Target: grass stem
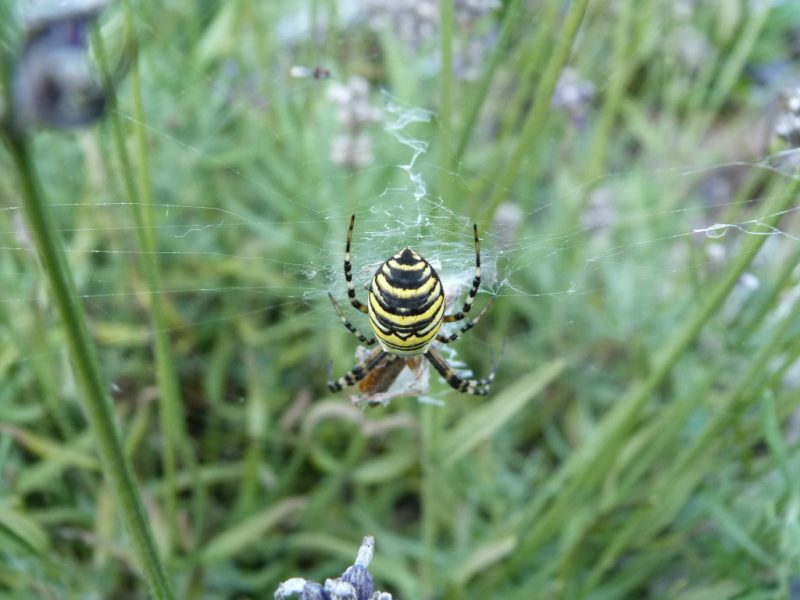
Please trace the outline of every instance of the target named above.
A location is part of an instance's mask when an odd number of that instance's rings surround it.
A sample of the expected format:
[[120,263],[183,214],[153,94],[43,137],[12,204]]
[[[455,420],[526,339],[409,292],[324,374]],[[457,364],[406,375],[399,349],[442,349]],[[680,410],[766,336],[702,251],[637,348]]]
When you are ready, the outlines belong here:
[[[117,107],[117,100],[110,76],[109,65],[101,34],[94,32],[93,41],[104,78],[106,91],[111,109],[110,124],[116,152],[125,189],[136,225],[135,231],[143,268],[150,293],[150,315],[155,347],[157,381],[159,389],[159,411],[163,443],[162,456],[165,484],[164,503],[170,535],[169,550],[177,535],[176,449],[184,438],[179,384],[168,334],[168,327],[160,292],[162,288],[156,241],[154,235],[152,208],[153,201],[145,134],[138,55],[135,51],[131,66],[132,96],[134,109],[135,135],[138,164],[135,170],[127,148],[123,127]],[[129,34],[135,37],[134,22],[130,4],[126,2],[126,22]],[[138,187],[134,177],[137,168],[139,175]]]
[[42,190],[36,174],[28,139],[22,135],[8,135],[8,146],[19,176],[26,219],[65,330],[69,352],[82,393],[83,405],[97,442],[105,473],[116,495],[120,512],[131,539],[135,553],[153,594],[158,600],[168,600],[174,597],[154,540],[131,465],[125,455],[114,417],[108,383],[102,374],[83,311],[79,303],[72,278],[56,228],[45,205]]
[[454,13],[453,0],[440,0],[441,28],[441,47],[442,67],[440,75],[439,138],[440,146],[440,160],[443,168],[439,171],[440,187],[439,192],[446,206],[450,206],[453,201],[452,194],[452,180],[453,176],[451,168],[452,143],[453,103],[452,93],[453,75],[453,25]]
[[[549,536],[555,533],[553,525],[564,521],[566,514],[577,502],[595,489],[602,474],[607,472],[623,446],[624,437],[647,400],[663,382],[709,320],[725,299],[766,240],[767,236],[747,236],[727,271],[685,319],[682,326],[665,343],[660,354],[654,361],[652,372],[644,381],[634,383],[603,421],[596,434],[575,453],[550,482],[547,491],[543,490],[537,501],[529,506],[526,512],[526,521],[534,523],[521,546],[520,557],[531,556]],[[797,184],[793,182],[786,194],[775,194],[763,209],[765,216],[761,221],[768,227],[775,227],[783,213],[793,202]],[[544,510],[548,500],[553,500],[548,509]]]
[[483,214],[486,220],[491,219],[497,208],[510,192],[513,184],[523,164],[530,160],[535,153],[538,142],[542,139],[539,134],[543,128],[554,89],[562,70],[568,59],[588,4],[588,0],[577,0],[570,3],[564,23],[557,38],[556,45],[537,88],[533,105],[524,122],[520,138],[507,162],[498,175]]

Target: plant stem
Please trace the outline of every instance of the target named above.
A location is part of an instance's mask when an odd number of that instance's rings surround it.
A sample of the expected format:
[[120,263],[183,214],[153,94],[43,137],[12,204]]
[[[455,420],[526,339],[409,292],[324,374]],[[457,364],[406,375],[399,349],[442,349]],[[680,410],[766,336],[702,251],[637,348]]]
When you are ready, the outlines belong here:
[[698,104],[702,102],[702,117],[695,120],[685,139],[694,140],[699,138],[710,126],[712,122],[717,116],[725,100],[729,98],[731,92],[747,62],[762,30],[765,26],[771,13],[768,7],[770,3],[753,3],[750,12],[750,18],[746,19],[742,30],[737,37],[735,45],[725,56],[725,60],[714,72],[716,78],[712,87],[703,86],[699,89],[709,89],[707,96],[700,94],[695,95],[696,103],[688,107],[687,115],[699,109]]
[[156,547],[131,465],[124,454],[121,439],[116,427],[108,385],[101,372],[98,360],[83,313],[55,226],[46,207],[31,155],[28,141],[23,135],[7,135],[8,146],[19,175],[25,215],[65,330],[68,347],[74,369],[82,391],[83,406],[97,442],[106,475],[116,495],[119,509],[132,541],[134,550],[155,598],[168,600],[174,597]]
[[[637,65],[636,61],[631,61],[630,44],[632,15],[635,8],[632,2],[623,2],[618,5],[618,13],[616,17],[616,25],[613,36],[613,57],[610,72],[616,74],[610,79],[600,113],[598,117],[591,149],[587,171],[587,181],[594,183],[604,172],[607,150],[611,145],[609,141],[615,120],[618,114],[624,93],[633,69]],[[584,198],[588,199],[590,195],[585,193]]]
[[519,25],[518,20],[521,4],[521,0],[512,0],[505,9],[505,14],[496,47],[493,52],[491,58],[469,106],[456,150],[451,160],[450,168],[457,170],[460,162],[472,137],[479,114],[487,95],[497,68],[503,60],[507,59],[507,48],[516,25]]
[[453,66],[453,23],[454,15],[453,0],[440,0],[441,28],[441,49],[442,65],[440,75],[440,98],[439,117],[440,133],[439,137],[442,169],[440,171],[440,194],[444,201],[445,206],[449,206],[452,201],[452,174],[451,170],[452,140],[452,113],[453,109],[452,96]]
[[[117,101],[113,85],[109,78],[110,72],[102,37],[96,30],[92,40],[96,51],[111,112],[109,119],[123,181],[136,225],[137,242],[141,252],[141,262],[150,292],[150,314],[155,350],[157,379],[159,390],[159,412],[163,443],[162,452],[165,485],[164,492],[164,502],[170,534],[170,543],[167,547],[167,553],[177,536],[176,448],[185,439],[178,378],[175,370],[173,353],[167,333],[168,328],[161,296],[161,277],[156,244],[153,232],[152,197],[149,166],[143,123],[144,116],[137,51],[131,62],[131,78],[135,120],[138,125],[135,129],[138,158],[139,186],[134,180],[134,171],[125,141],[123,127],[116,107]],[[126,20],[129,33],[135,36],[133,20],[130,4],[126,1]]]
[[422,540],[423,546],[421,588],[423,598],[434,598],[436,573],[435,556],[437,532],[437,520],[436,516],[439,499],[436,492],[438,447],[438,436],[441,408],[436,406],[422,405],[421,410],[422,450],[421,464],[422,468]]
[[[536,21],[536,26],[526,42],[521,43],[519,57],[512,59],[514,63],[512,71],[519,74],[516,84],[516,90],[510,97],[501,117],[499,139],[506,141],[509,135],[517,128],[519,119],[524,113],[524,107],[532,98],[537,78],[543,70],[543,64],[555,38],[553,34],[563,3],[559,0],[551,0],[539,5],[537,13],[529,18]],[[510,5],[507,10],[511,9]]]
[[485,219],[491,219],[497,208],[509,193],[523,163],[529,160],[535,163],[531,158],[543,136],[539,135],[544,125],[553,92],[562,69],[568,60],[573,43],[580,26],[589,0],[576,0],[571,2],[562,28],[557,38],[557,42],[535,94],[534,104],[525,120],[519,140],[507,163],[498,176],[484,211]]
[[[624,447],[624,439],[646,402],[668,376],[678,361],[697,338],[704,326],[727,297],[768,236],[753,235],[746,238],[728,270],[686,317],[681,327],[664,343],[661,353],[656,357],[651,374],[643,381],[633,383],[625,394],[603,420],[593,437],[573,454],[526,511],[525,522],[531,524],[525,539],[520,546],[519,557],[532,557],[544,541],[554,534],[558,523],[563,523],[572,508],[595,491],[600,479],[610,468]],[[791,182],[786,193],[773,195],[763,210],[766,216],[760,220],[767,227],[775,227],[786,209],[792,205],[799,186],[797,182]]]

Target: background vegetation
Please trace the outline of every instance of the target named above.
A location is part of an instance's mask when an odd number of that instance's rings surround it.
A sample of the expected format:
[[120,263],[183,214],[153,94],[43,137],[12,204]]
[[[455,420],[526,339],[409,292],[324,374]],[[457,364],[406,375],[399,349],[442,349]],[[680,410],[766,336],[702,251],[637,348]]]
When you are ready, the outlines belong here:
[[[375,584],[399,598],[800,598],[800,419],[797,412],[800,339],[796,163],[791,148],[792,100],[778,94],[799,82],[800,7],[791,2],[612,0],[469,2],[138,1],[112,5],[103,13],[92,51],[106,72],[121,54],[134,58],[105,120],[79,133],[44,131],[32,135],[32,156],[113,401],[114,415],[160,553],[142,576],[142,540],[102,471],[110,467],[65,350],[69,340],[22,216],[25,177],[10,145],[0,147],[0,591],[10,598],[135,598],[172,593],[157,586],[161,567],[178,598],[270,598],[279,582],[295,575],[322,581],[350,565],[363,534],[376,536]],[[328,360],[338,375],[352,364],[356,341],[341,326],[324,294],[330,288],[340,297],[343,241],[350,212],[359,213],[354,260],[372,266],[406,243],[428,255],[444,244],[443,268],[470,274],[470,220],[480,224],[495,305],[458,346],[459,356],[481,377],[504,346],[496,383],[488,398],[461,397],[433,376],[429,395],[443,406],[403,399],[363,412],[325,387]],[[355,74],[369,83],[367,96],[338,88]],[[392,136],[398,106],[403,119],[433,113]],[[409,172],[402,169],[420,143],[428,144]]]

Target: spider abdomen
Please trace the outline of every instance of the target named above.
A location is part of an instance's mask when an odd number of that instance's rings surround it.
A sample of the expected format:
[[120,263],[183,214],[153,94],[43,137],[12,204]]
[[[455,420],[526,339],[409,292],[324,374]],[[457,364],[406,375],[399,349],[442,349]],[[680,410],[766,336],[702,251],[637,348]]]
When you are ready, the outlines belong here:
[[396,254],[381,265],[372,280],[369,290],[368,312],[371,326],[381,345],[386,351],[399,355],[412,355],[426,352],[441,327],[445,308],[441,282],[433,267],[423,258],[411,249],[407,248]]

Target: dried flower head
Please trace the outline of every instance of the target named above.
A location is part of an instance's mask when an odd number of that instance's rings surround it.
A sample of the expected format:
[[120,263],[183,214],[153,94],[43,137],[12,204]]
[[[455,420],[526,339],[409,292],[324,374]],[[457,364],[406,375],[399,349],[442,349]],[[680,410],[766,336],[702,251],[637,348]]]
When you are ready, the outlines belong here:
[[584,125],[589,108],[595,97],[595,85],[590,81],[581,79],[576,70],[570,67],[566,67],[562,71],[551,98],[551,105],[564,111],[569,117],[576,129],[580,129]]
[[338,105],[337,120],[342,127],[349,132],[357,132],[367,125],[381,122],[381,111],[369,104],[369,83],[365,78],[358,76],[353,76],[348,79],[347,84],[335,83],[328,89],[327,98]]
[[782,109],[776,117],[773,127],[773,134],[791,148],[795,148],[800,147],[800,87],[795,87],[784,91],[781,95],[781,101]]
[[[432,76],[440,66],[437,56],[428,53],[434,46],[441,19],[438,0],[369,0],[364,3],[368,25],[374,30],[388,30],[416,54],[421,51],[422,67]],[[482,71],[486,57],[490,55],[496,41],[497,24],[481,19],[502,6],[500,0],[455,0],[453,8],[454,28],[457,34],[454,40],[454,74],[459,79],[472,80],[477,79]]]
[[[389,28],[411,48],[419,49],[420,45],[433,39],[439,26],[440,19],[439,4],[437,0],[396,0],[388,2],[384,0],[367,0],[366,7],[369,24],[376,29]],[[501,5],[500,0],[454,0],[454,16],[460,30],[469,28],[477,21],[492,11],[499,9]]]
[[518,204],[508,201],[499,205],[496,211],[490,230],[493,237],[497,240],[497,244],[501,250],[507,250],[513,247],[517,242],[519,229],[523,222],[525,214],[522,208]]
[[581,224],[588,232],[597,232],[606,230],[616,221],[618,214],[615,204],[618,202],[617,192],[612,185],[600,185],[590,193],[587,204],[581,218]]
[[373,161],[371,138],[362,130],[368,125],[380,122],[382,116],[380,110],[369,104],[369,84],[367,80],[361,77],[355,76],[349,79],[346,85],[336,82],[328,89],[327,97],[338,106],[337,115],[337,121],[345,132],[334,138],[331,144],[331,161],[339,167],[350,169],[356,169],[368,166]]
[[713,46],[704,32],[690,24],[678,28],[672,32],[668,41],[668,47],[671,48],[673,55],[687,68],[693,71],[697,71],[707,64],[713,53]]
[[372,151],[371,139],[367,134],[345,134],[337,136],[331,141],[331,159],[333,163],[339,167],[353,170],[363,168],[370,165],[374,157]]
[[292,578],[281,583],[275,593],[275,600],[286,600],[294,596],[302,600],[392,600],[391,594],[373,590],[373,580],[368,568],[374,553],[374,537],[366,536],[363,540],[353,565],[347,568],[340,578],[334,579],[327,579],[324,585],[298,577]]

